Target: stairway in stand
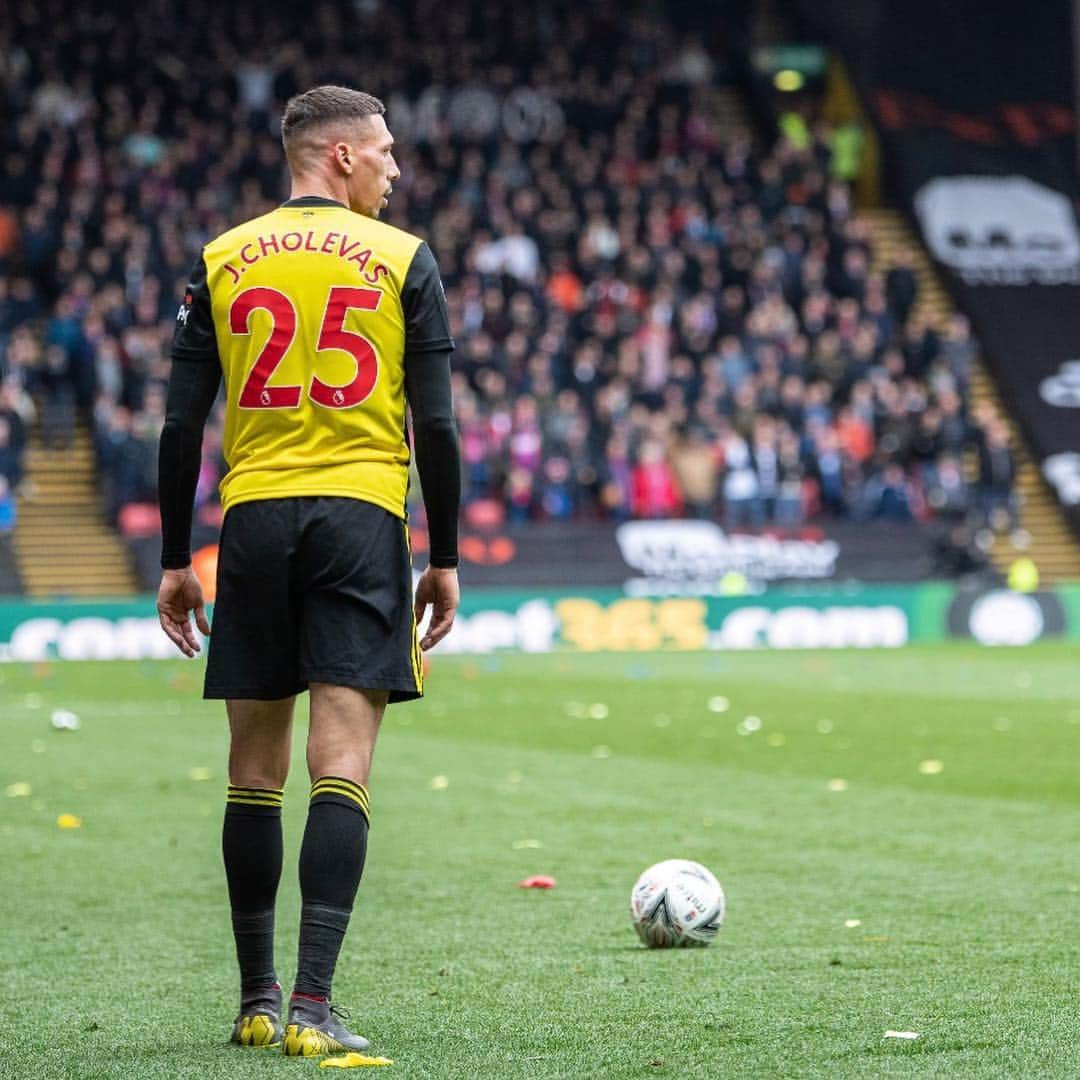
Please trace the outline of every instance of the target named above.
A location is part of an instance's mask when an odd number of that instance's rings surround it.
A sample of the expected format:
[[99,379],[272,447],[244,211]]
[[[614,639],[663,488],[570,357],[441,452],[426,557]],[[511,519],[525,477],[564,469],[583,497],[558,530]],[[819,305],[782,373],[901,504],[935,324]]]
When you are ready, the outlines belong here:
[[[993,380],[980,358],[973,367],[970,388],[971,405],[988,400],[1009,425],[1011,444],[1018,466],[1016,488],[1021,498],[1020,519],[1021,531],[1031,537],[1026,546],[1016,547],[1009,536],[996,535],[988,554],[995,565],[1004,575],[1015,558],[1026,555],[1034,561],[1044,583],[1075,579],[1080,572],[1080,544],[1068,525],[1056,498],[1047,486]],[[875,268],[884,272],[893,260],[893,252],[900,246],[910,247],[915,253],[919,288],[916,309],[926,312],[934,326],[940,326],[955,309],[939,280],[927,254],[899,211],[886,209],[860,211],[871,224],[875,238],[874,253]],[[967,462],[967,470],[971,479],[975,463]]]
[[105,520],[97,484],[98,473],[91,438],[85,424],[78,423],[69,449],[61,450],[44,448],[35,432],[24,456],[29,495],[20,499],[14,539],[15,552],[27,596],[38,598],[69,596],[121,597],[136,594],[137,588],[131,557],[122,540]]

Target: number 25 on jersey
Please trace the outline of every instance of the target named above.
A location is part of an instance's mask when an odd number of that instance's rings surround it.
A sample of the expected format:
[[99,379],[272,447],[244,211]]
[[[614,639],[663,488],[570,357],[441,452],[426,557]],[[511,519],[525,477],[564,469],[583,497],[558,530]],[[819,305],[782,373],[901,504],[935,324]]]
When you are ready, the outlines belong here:
[[[296,334],[297,316],[295,305],[284,293],[270,287],[253,287],[239,294],[232,303],[229,314],[230,330],[235,335],[250,335],[250,319],[253,312],[262,309],[270,315],[272,322],[271,333],[248,375],[239,397],[238,406],[243,409],[293,409],[299,406],[304,387],[298,385],[270,386],[268,381],[292,345]],[[378,358],[372,343],[361,334],[343,328],[349,309],[376,311],[382,296],[381,290],[361,287],[334,286],[330,290],[315,351],[340,350],[352,355],[356,365],[356,375],[345,385],[330,385],[313,374],[307,395],[315,404],[332,409],[345,409],[361,404],[374,389],[378,375]]]

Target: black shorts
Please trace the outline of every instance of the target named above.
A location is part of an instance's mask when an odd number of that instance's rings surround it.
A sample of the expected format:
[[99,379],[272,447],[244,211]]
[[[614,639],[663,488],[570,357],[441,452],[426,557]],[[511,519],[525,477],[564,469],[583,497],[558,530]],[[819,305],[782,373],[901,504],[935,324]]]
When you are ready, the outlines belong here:
[[240,503],[226,513],[219,545],[217,588],[204,689],[205,698],[276,700],[302,692],[312,681],[389,692],[391,703],[422,697],[422,669],[413,614],[412,573],[406,523],[379,506],[356,499],[333,497],[293,497]]

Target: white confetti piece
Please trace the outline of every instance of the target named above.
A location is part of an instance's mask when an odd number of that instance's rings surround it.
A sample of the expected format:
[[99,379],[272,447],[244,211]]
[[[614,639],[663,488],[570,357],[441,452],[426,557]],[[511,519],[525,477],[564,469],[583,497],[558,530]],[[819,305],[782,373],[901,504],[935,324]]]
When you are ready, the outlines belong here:
[[832,778],[827,783],[827,789],[831,792],[842,792],[846,791],[848,787],[848,783],[845,779],[839,778]]
[[16,782],[5,787],[5,795],[10,798],[27,797],[32,794],[32,786],[27,782]]
[[200,766],[191,768],[188,773],[188,778],[192,781],[198,782],[207,781],[212,777],[211,769]]
[[862,919],[850,918],[845,920],[844,924],[845,928],[851,929],[856,928],[862,925]]
[[714,696],[709,699],[707,703],[708,710],[715,713],[722,713],[727,712],[730,707],[729,699],[723,696]]
[[750,732],[755,732],[761,729],[762,723],[760,717],[753,715],[749,715],[744,718],[743,723]]
[[36,754],[41,754],[47,752],[47,745],[42,739],[36,739],[31,742],[31,751]]
[[51,724],[54,729],[59,730],[78,730],[81,725],[80,719],[78,715],[68,710],[59,709],[53,711],[51,715]]
[[449,786],[449,780],[447,776],[439,774],[435,776],[430,780],[429,785],[430,790],[437,791],[446,790]]
[[588,718],[596,720],[601,720],[606,719],[609,715],[609,707],[603,703],[594,703],[589,706],[588,711]]
[[831,719],[824,718],[817,721],[816,730],[821,734],[830,734],[834,729],[835,725]]
[[569,701],[564,706],[564,710],[569,717],[576,718],[583,718],[586,714],[586,706],[580,702],[574,701]]
[[909,1031],[903,1031],[887,1030],[884,1034],[884,1038],[907,1040],[914,1040],[920,1038],[920,1033]]
[[927,759],[920,762],[918,766],[918,773],[925,775],[936,775],[941,773],[944,768],[943,762],[937,759]]
[[525,838],[513,841],[512,846],[514,850],[540,849],[544,846],[540,840],[533,838]]

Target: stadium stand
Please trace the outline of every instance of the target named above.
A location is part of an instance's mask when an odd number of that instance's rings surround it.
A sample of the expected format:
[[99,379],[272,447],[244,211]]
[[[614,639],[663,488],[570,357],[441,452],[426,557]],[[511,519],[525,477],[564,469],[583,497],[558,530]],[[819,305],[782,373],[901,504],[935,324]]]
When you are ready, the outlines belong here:
[[[848,181],[835,177],[828,129],[812,128],[804,146],[787,137],[756,147],[725,84],[724,42],[694,36],[690,5],[674,4],[664,20],[637,4],[553,5],[514,13],[477,5],[320,4],[310,13],[195,1],[177,9],[153,3],[131,13],[71,11],[49,2],[12,8],[0,33],[0,80],[15,117],[3,130],[4,205],[0,210],[0,346],[4,389],[36,413],[41,446],[30,455],[0,428],[0,467],[24,496],[15,542],[31,592],[76,591],[108,574],[108,592],[134,588],[100,519],[129,537],[155,531],[155,459],[174,310],[188,268],[205,238],[273,206],[285,193],[274,121],[287,95],[318,80],[355,81],[386,97],[404,168],[387,219],[426,235],[440,260],[458,345],[455,390],[465,457],[467,509],[511,521],[703,517],[736,529],[797,528],[809,520],[944,522],[1012,530],[1017,518],[1014,452],[988,399],[969,410],[972,367],[978,348],[960,317],[928,321],[908,255],[885,260],[869,219],[854,212]],[[200,522],[217,521],[216,484],[223,470],[219,410],[208,432],[197,499]],[[58,568],[91,548],[97,555],[77,583]],[[101,494],[91,495],[90,441]],[[135,71],[130,56],[158,57]],[[360,66],[347,42],[364,42]],[[983,460],[981,477],[962,462]]]

